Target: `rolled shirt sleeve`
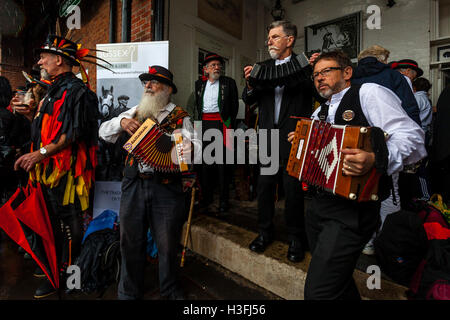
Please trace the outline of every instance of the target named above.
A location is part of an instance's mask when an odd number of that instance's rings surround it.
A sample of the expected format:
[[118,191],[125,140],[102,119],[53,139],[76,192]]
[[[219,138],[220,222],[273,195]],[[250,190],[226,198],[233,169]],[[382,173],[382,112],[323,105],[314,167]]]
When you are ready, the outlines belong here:
[[99,137],[107,142],[115,143],[123,130],[120,123],[123,118],[131,119],[135,117],[137,106],[136,106],[126,111],[125,111],[118,116],[101,124],[99,130]]
[[402,170],[404,165],[416,163],[427,155],[424,142],[424,130],[410,118],[402,108],[400,99],[389,89],[373,83],[366,83],[361,86],[360,93],[360,100],[362,109],[365,116],[370,125],[380,128],[389,135],[386,142],[389,153],[389,158],[387,174],[391,175]]

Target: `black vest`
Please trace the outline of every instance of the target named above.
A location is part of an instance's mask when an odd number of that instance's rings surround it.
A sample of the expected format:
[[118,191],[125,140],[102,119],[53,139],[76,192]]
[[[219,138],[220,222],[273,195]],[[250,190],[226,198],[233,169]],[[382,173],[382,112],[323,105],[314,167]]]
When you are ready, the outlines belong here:
[[[344,95],[336,111],[335,116],[334,124],[339,125],[365,126],[369,127],[370,125],[365,116],[362,110],[359,92],[362,85],[352,85]],[[375,154],[375,168],[381,175],[379,182],[379,189],[378,196],[381,201],[389,197],[390,190],[392,189],[392,178],[386,174],[388,163],[388,158],[389,154],[385,140],[384,133],[380,128],[372,127],[371,136],[371,140],[372,148]],[[328,106],[323,103],[318,114],[319,118],[324,121],[328,115]]]

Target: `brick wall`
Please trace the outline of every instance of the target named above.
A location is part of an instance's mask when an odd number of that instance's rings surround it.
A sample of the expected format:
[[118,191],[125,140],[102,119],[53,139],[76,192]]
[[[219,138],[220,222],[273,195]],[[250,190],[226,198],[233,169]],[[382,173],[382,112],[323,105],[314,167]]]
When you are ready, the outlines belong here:
[[[21,70],[30,71],[33,64],[37,62],[38,57],[33,54],[33,49],[39,47],[45,39],[48,34],[43,34],[34,39],[29,39],[24,32],[17,38],[2,38],[0,48],[0,75],[7,76],[13,87],[24,84],[24,79]],[[72,39],[75,40],[81,39],[83,48],[96,49],[96,44],[109,43],[110,0],[82,0],[80,4],[81,16],[81,29],[73,32]],[[131,30],[130,36],[131,42],[151,41],[152,37],[151,22],[152,0],[130,0]],[[115,42],[121,42],[122,14],[122,0],[116,0],[115,25]],[[88,72],[89,77],[92,90],[96,91],[96,66],[92,64],[86,63],[84,65]],[[62,18],[60,23],[62,30],[66,30],[66,19]],[[76,67],[73,72],[78,72]]]
[[151,24],[152,4],[150,0],[133,0],[132,3],[131,26],[131,42],[138,42],[151,41]]

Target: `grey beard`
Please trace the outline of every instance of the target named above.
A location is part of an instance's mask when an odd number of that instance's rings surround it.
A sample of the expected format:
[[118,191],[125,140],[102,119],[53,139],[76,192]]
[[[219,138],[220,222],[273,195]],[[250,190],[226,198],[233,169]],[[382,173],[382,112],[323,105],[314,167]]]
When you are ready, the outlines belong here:
[[40,69],[40,75],[42,79],[46,80],[50,80],[50,76],[46,70],[44,69]]
[[271,49],[279,49],[276,47],[269,47],[268,51],[271,58],[275,60],[279,58],[280,54],[276,51]]
[[170,94],[166,91],[168,90],[164,90],[160,92],[153,95],[146,92],[145,91],[137,108],[137,120],[142,123],[148,118],[155,120],[158,116],[161,111],[166,107],[170,100]]
[[209,76],[210,79],[214,81],[218,80],[220,77],[220,73],[211,73]]

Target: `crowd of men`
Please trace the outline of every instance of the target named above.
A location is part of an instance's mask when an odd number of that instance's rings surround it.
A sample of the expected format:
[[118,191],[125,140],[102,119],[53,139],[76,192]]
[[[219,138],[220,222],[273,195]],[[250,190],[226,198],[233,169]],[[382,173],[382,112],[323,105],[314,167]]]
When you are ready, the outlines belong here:
[[[243,69],[246,82],[241,99],[249,106],[257,105],[259,129],[279,132],[279,168],[275,174],[258,176],[257,186],[258,235],[249,245],[250,250],[261,254],[274,240],[274,225],[275,203],[279,188],[283,188],[285,202],[284,213],[289,240],[287,259],[293,262],[303,261],[308,248],[312,255],[305,286],[305,299],[360,299],[352,275],[360,253],[373,254],[373,241],[387,215],[396,212],[414,198],[428,200],[433,191],[439,191],[448,199],[445,187],[432,184],[428,155],[436,155],[436,167],[440,174],[449,174],[449,149],[444,142],[449,132],[444,125],[448,95],[446,88],[437,106],[437,114],[434,118],[428,95],[431,85],[415,61],[408,58],[388,64],[389,51],[379,46],[373,46],[359,53],[357,66],[341,51],[316,53],[309,57],[309,76],[286,82],[269,89],[251,85],[249,81],[253,66],[248,66]],[[223,154],[230,152],[229,130],[236,127],[239,96],[235,80],[222,74],[224,58],[211,52],[203,60],[204,76],[195,83],[193,107],[188,109],[172,103],[172,95],[177,93],[174,76],[167,68],[155,65],[139,76],[144,90],[139,104],[98,125],[99,114],[97,97],[72,71],[84,61],[78,44],[62,37],[51,35],[40,49],[37,74],[28,77],[28,87],[12,91],[6,78],[0,76],[1,177],[10,177],[11,185],[2,184],[3,204],[18,185],[41,184],[55,239],[58,266],[64,271],[80,252],[83,233],[83,215],[91,206],[97,160],[96,149],[99,138],[111,144],[134,134],[146,119],[153,119],[168,135],[180,129],[190,133],[184,141],[180,152],[184,158],[198,158],[208,145],[196,138],[192,121],[201,121],[203,134],[209,129],[219,130],[223,135]],[[218,186],[219,216],[230,210],[230,191],[232,168],[226,164],[203,164],[190,167],[193,174],[163,173],[128,154],[123,173],[120,209],[120,245],[122,261],[118,293],[118,299],[139,299],[143,297],[147,233],[149,227],[158,247],[160,294],[165,299],[183,299],[184,295],[176,276],[178,245],[185,216],[186,193],[197,179],[201,192],[200,204],[203,212],[210,213],[215,190]],[[356,202],[310,187],[311,202],[305,213],[305,191],[301,183],[285,172],[298,117],[318,119],[334,124],[377,127],[381,133],[374,139],[379,147],[373,152],[356,149],[343,149],[343,175],[360,176],[375,168],[381,176],[378,201]],[[297,57],[293,50],[297,36],[297,26],[287,21],[276,21],[269,26],[267,45],[270,59],[259,63],[271,67],[284,64]],[[35,292],[35,298],[45,297],[57,291],[48,278]],[[32,97],[24,101],[21,96],[27,91]]]

